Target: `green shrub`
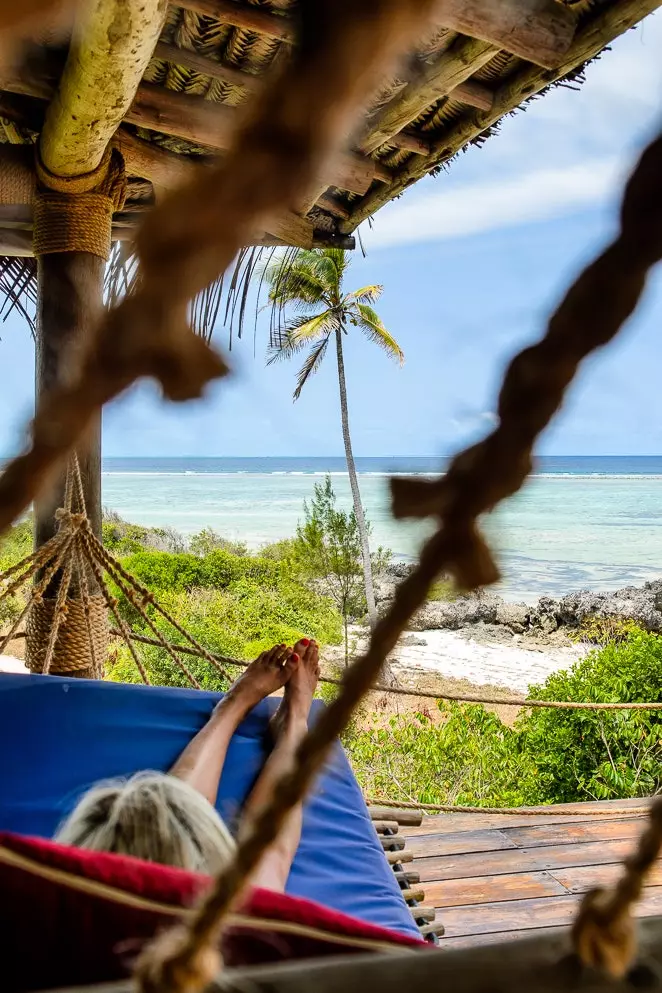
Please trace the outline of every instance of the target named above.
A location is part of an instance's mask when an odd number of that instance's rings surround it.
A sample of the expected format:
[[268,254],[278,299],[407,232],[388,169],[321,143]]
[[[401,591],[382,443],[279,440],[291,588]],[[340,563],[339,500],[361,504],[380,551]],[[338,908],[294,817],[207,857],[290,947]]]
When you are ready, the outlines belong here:
[[[322,645],[341,641],[341,619],[330,602],[297,582],[282,577],[277,568],[269,583],[249,574],[253,570],[260,571],[261,563],[248,564],[243,575],[215,587],[211,584],[187,587],[186,582],[191,578],[189,556],[171,556],[185,559],[179,568],[165,569],[161,560],[157,558],[155,574],[162,579],[164,575],[173,575],[173,586],[158,588],[148,581],[145,559],[140,559],[142,581],[155,593],[160,604],[209,651],[249,661],[269,647],[282,642],[291,644],[303,636],[315,637]],[[186,678],[165,650],[140,646],[138,650],[153,682],[164,685],[187,685]],[[211,662],[186,656],[184,661],[204,688],[220,690],[226,688],[226,683]],[[141,681],[129,652],[122,648],[108,667],[109,678],[121,681]],[[153,636],[140,614],[120,599],[122,613],[140,633]],[[168,640],[181,642],[181,635],[149,606],[147,612]],[[220,570],[218,558],[205,573],[206,560],[228,553],[214,553],[200,561],[203,579],[222,574],[226,580],[231,564],[225,563],[227,570]]]
[[[9,569],[31,553],[33,543],[31,518],[27,518],[10,528],[0,539],[0,572]],[[11,626],[18,617],[24,608],[26,600],[25,587],[0,600],[0,631],[5,630]]]
[[192,536],[189,541],[189,550],[194,554],[200,556],[205,556],[218,549],[228,552],[233,555],[238,556],[244,556],[248,554],[248,547],[246,543],[239,541],[233,541],[224,537],[210,527],[206,527]]
[[632,634],[636,633],[639,629],[634,621],[614,618],[604,618],[594,616],[584,618],[578,628],[569,632],[570,638],[576,642],[586,642],[597,645],[603,645],[613,642],[623,642]]
[[[368,792],[424,802],[503,806],[554,803],[654,795],[662,790],[662,714],[658,711],[602,711],[533,709],[523,712],[512,729],[479,705],[452,704],[441,709],[448,719],[440,725],[421,715],[393,718],[387,727],[376,725],[350,735],[347,745],[357,777]],[[542,687],[530,687],[531,698],[588,702],[662,702],[662,638],[636,630],[623,641],[611,642],[575,664],[570,671],[552,674]]]
[[365,730],[357,730],[345,744],[360,783],[367,793],[402,800],[413,800],[425,803],[500,806],[521,805],[524,801],[524,787],[533,770],[529,757],[521,753],[518,734],[502,723],[499,718],[479,705],[450,703],[438,705],[446,719],[439,724],[422,714],[392,717],[385,726],[377,723]]
[[0,572],[12,567],[32,552],[33,548],[33,531],[32,518],[28,517],[11,527],[4,535],[0,536]]
[[[535,759],[537,775],[527,800],[537,803],[632,797],[651,795],[662,790],[662,714],[658,711],[579,711],[539,709],[528,712],[517,721],[523,747]],[[573,700],[587,702],[662,702],[662,637],[637,630],[621,642],[611,642],[575,664],[569,671],[552,674],[542,687],[531,687],[529,695],[542,699]]]
[[104,509],[102,527],[102,537],[103,543],[108,550],[117,556],[128,555],[145,550],[153,550],[177,553],[185,551],[185,542],[183,538],[175,529],[168,527],[163,528],[149,527],[130,523],[123,520],[116,512]]

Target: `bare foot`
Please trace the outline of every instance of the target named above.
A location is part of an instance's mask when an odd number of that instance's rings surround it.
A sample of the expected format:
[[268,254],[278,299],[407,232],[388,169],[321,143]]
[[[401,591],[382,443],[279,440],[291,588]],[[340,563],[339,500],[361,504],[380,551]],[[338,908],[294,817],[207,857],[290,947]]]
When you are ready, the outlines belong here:
[[272,734],[277,737],[285,731],[295,728],[306,729],[310,709],[319,678],[320,671],[319,662],[319,648],[316,642],[308,639],[301,639],[294,647],[294,654],[299,658],[286,685],[283,700],[271,721]]
[[250,664],[229,690],[223,700],[241,703],[247,711],[263,699],[288,683],[298,664],[299,657],[291,648],[281,644],[264,653]]

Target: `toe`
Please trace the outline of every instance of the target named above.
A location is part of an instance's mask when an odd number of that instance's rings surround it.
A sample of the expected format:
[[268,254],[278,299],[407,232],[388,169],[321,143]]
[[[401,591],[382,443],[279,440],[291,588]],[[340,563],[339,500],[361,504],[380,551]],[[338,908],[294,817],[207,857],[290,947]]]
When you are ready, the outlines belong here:
[[271,662],[279,669],[292,654],[292,649],[284,645],[280,645]]
[[294,671],[298,668],[300,657],[297,652],[292,652],[285,660],[282,667],[283,673],[288,680]]
[[303,658],[307,650],[311,644],[310,640],[306,638],[300,638],[296,643],[293,648],[294,652],[298,654],[300,658]]

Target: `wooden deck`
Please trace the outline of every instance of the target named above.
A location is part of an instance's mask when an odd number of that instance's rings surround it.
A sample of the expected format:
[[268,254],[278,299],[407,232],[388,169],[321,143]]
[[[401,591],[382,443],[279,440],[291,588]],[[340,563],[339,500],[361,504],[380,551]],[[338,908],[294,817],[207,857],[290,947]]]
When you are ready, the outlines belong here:
[[[616,878],[623,858],[633,849],[646,821],[634,812],[647,804],[636,800],[554,806],[544,816],[473,814],[446,814],[424,817],[420,827],[400,827],[400,836],[406,839],[406,847],[414,856],[413,867],[420,875],[420,886],[425,892],[425,905],[437,907],[437,917],[446,927],[440,946],[457,948],[497,942],[521,937],[552,933],[570,925],[582,894],[594,886],[611,884]],[[640,916],[662,915],[662,860],[658,861],[637,911]],[[632,816],[595,814],[610,808],[632,808]],[[581,811],[581,815],[567,813],[571,810]]]

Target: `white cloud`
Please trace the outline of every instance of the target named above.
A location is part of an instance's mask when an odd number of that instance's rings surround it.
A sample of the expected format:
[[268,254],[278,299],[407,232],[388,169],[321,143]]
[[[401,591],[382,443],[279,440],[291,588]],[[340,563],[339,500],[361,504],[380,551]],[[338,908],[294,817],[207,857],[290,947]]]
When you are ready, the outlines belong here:
[[374,249],[410,243],[445,240],[557,217],[605,202],[621,188],[629,163],[615,157],[562,167],[542,169],[518,176],[468,184],[427,194],[409,202],[397,203],[381,212],[374,228],[366,237],[368,247]]

